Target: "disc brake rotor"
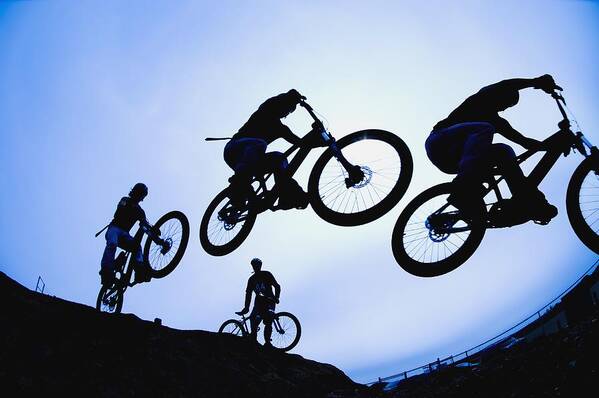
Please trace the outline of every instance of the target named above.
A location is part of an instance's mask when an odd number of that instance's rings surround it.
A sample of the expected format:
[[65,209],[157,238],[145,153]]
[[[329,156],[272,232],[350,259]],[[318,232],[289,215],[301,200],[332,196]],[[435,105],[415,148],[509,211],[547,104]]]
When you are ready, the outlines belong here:
[[425,222],[426,227],[429,231],[429,238],[433,241],[438,243],[443,241],[447,239],[450,235],[449,233],[444,232],[440,232],[432,225],[430,221],[430,217],[429,216]]
[[359,189],[364,187],[369,184],[371,180],[373,175],[373,171],[367,166],[360,166],[360,169],[364,175],[364,176],[361,181],[351,186],[354,188]]

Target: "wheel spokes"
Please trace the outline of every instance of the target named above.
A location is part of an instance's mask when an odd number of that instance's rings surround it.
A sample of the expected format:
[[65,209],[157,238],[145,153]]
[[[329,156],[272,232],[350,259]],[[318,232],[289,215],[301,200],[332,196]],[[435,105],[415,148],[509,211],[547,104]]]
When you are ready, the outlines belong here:
[[168,220],[160,226],[160,238],[169,242],[170,246],[169,250],[165,253],[161,253],[164,247],[151,240],[149,253],[148,257],[150,265],[154,270],[159,270],[163,269],[170,264],[172,260],[178,253],[183,237],[183,225],[179,219],[174,218]]
[[592,169],[588,173],[582,181],[579,196],[579,205],[584,221],[595,234],[599,234],[599,175],[598,177]]
[[349,214],[365,211],[375,206],[388,196],[398,183],[401,171],[401,158],[395,149],[384,141],[367,139],[351,143],[342,149],[343,156],[353,165],[358,166],[364,175],[363,179],[347,187],[346,181],[349,177],[348,171],[333,156],[325,165],[321,174],[318,186],[319,195],[324,205],[335,212]]
[[[437,196],[426,202],[415,211],[409,219],[403,232],[403,244],[405,252],[409,257],[421,263],[436,263],[449,257],[462,247],[470,233],[467,222],[457,218],[458,211],[452,206],[447,206],[447,195]],[[444,207],[442,212],[437,211]]]
[[229,198],[225,197],[221,203],[220,202],[211,216],[207,228],[207,237],[211,244],[215,246],[224,246],[230,242],[239,234],[243,227],[249,214],[249,210],[247,206],[241,211],[235,209],[231,204]]
[[273,332],[271,338],[271,342],[273,346],[284,349],[288,347],[292,344],[295,339],[297,335],[297,327],[295,323],[291,318],[283,316],[284,317],[279,317],[273,320]]

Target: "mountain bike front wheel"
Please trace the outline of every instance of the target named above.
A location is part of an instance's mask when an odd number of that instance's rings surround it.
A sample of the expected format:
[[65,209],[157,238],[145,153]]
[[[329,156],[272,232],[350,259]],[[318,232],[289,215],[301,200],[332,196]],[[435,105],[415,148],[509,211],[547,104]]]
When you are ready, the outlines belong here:
[[282,351],[288,351],[294,348],[298,343],[301,336],[301,326],[298,319],[292,314],[288,312],[280,312],[274,315],[272,323],[272,327],[271,344],[276,348]]
[[397,263],[410,274],[421,277],[430,277],[442,275],[451,271],[463,264],[475,251],[483,239],[486,228],[482,222],[466,221],[462,218],[459,210],[448,203],[447,199],[451,191],[451,183],[444,183],[427,189],[412,200],[401,213],[395,225],[392,236],[392,250]]
[[574,231],[581,241],[590,249],[599,254],[599,162],[592,156],[583,161],[576,169],[573,174],[568,185],[566,200],[567,214]]
[[245,334],[243,325],[240,321],[232,319],[225,321],[220,327],[217,333],[231,334],[237,336],[242,336]]
[[322,219],[333,224],[344,226],[356,226],[376,220],[394,207],[405,193],[411,180],[413,168],[413,160],[408,147],[402,139],[388,131],[372,129],[355,132],[340,139],[336,145],[350,164],[359,167],[363,176],[360,181],[350,179],[347,171],[335,157],[331,147],[320,156],[311,172],[308,185],[308,191],[312,208]]
[[222,256],[230,253],[242,244],[249,234],[254,224],[256,217],[256,213],[250,210],[248,201],[241,209],[231,204],[229,187],[219,193],[208,206],[203,216],[200,226],[199,236],[202,247],[209,254],[215,256]]
[[113,313],[120,313],[122,308],[123,303],[123,299],[124,293],[122,288],[118,288],[114,285],[108,286],[103,284],[97,296],[96,309],[102,312]]
[[150,275],[154,278],[160,278],[164,277],[173,271],[182,259],[188,243],[190,231],[189,223],[187,218],[181,211],[171,211],[160,218],[156,223],[154,227],[160,230],[160,238],[167,242],[170,247],[166,251],[162,245],[157,245],[149,236],[146,240],[143,252],[144,260],[151,266]]

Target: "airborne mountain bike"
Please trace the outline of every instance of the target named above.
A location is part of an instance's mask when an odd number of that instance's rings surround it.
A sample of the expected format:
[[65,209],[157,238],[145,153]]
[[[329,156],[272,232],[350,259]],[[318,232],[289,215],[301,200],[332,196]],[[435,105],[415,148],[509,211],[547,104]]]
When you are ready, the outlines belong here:
[[[134,243],[133,247],[137,247],[141,244],[144,234],[148,234],[143,247],[143,260],[150,265],[150,277],[155,278],[162,278],[171,273],[181,261],[189,239],[189,223],[187,218],[181,211],[171,211],[160,218],[151,229],[140,225],[134,237]],[[122,249],[115,259],[116,276],[113,282],[102,286],[97,296],[96,308],[102,312],[121,313],[125,291],[138,283],[131,281],[134,269],[133,264],[133,257],[130,250]]]
[[[505,210],[511,207],[504,205],[508,199],[503,199],[498,184],[505,179],[494,169],[484,182],[484,208],[481,208],[482,220],[466,216],[446,201],[452,190],[452,183],[445,183],[431,187],[414,198],[401,213],[394,227],[392,238],[392,247],[394,256],[398,264],[409,273],[422,277],[432,277],[447,273],[458,267],[471,257],[483,239],[486,229],[510,227],[531,220],[521,218],[517,220]],[[572,149],[580,153],[584,158],[571,176],[566,195],[566,205],[568,217],[574,231],[581,241],[594,252],[599,253],[599,152],[580,131],[575,133],[571,129],[571,122],[565,110],[566,102],[560,93],[553,91],[551,94],[556,103],[563,118],[558,124],[559,130],[544,141],[545,147],[549,148],[527,177],[529,183],[538,186],[563,153],[566,157]],[[531,157],[537,151],[529,150],[516,157],[518,165]]]
[[[308,185],[308,193],[310,205],[319,217],[330,223],[342,226],[356,226],[376,220],[394,207],[405,193],[412,177],[413,165],[411,153],[403,140],[388,131],[372,129],[354,132],[337,141],[327,130],[308,103],[301,101],[299,105],[306,109],[314,121],[311,131],[303,138],[302,142],[318,142],[327,148],[316,162],[310,174]],[[208,206],[201,221],[199,234],[201,245],[207,253],[216,256],[226,255],[239,247],[249,234],[255,222],[257,215],[267,210],[279,211],[277,186],[270,180],[273,172],[256,172],[252,180],[252,192],[239,203],[231,200],[236,188],[230,186],[218,194]],[[287,158],[297,151],[286,170],[289,176],[293,176],[313,148],[293,145],[284,154]]]
[[[273,314],[271,342],[272,346],[281,351],[288,351],[294,348],[299,342],[301,335],[301,326],[298,319],[292,314],[288,312],[281,312]],[[251,316],[242,316],[240,320],[234,319],[230,319],[224,322],[220,327],[218,332],[243,337],[250,337],[250,327],[247,323],[251,320]],[[258,326],[258,331],[261,329]]]

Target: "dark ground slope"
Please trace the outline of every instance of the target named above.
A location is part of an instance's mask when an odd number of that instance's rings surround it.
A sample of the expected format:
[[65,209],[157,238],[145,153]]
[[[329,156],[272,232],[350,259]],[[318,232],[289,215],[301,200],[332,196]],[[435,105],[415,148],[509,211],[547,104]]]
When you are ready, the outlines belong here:
[[30,291],[0,272],[0,315],[1,323],[0,346],[0,377],[2,396],[95,396],[118,397],[129,396],[202,397],[324,397],[334,390],[354,391],[363,387],[354,383],[342,372],[333,366],[308,360],[296,355],[265,351],[261,347],[233,336],[225,336],[203,331],[183,331],[157,325],[130,315],[111,315],[98,312],[93,308]]

